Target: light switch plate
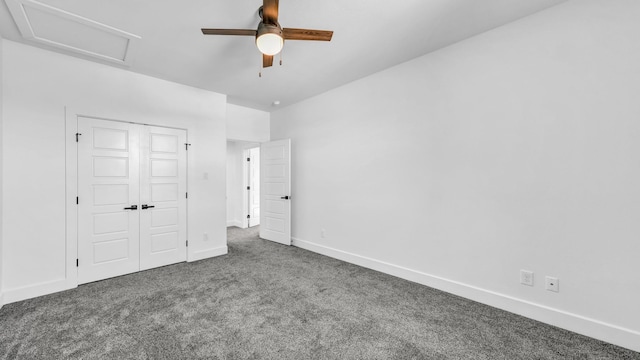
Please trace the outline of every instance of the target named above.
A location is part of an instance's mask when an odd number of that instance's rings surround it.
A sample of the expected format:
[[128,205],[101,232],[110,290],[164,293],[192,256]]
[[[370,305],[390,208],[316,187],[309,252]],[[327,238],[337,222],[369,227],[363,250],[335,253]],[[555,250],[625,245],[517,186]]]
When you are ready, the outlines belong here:
[[534,274],[532,271],[524,270],[520,270],[520,280],[521,284],[531,286],[535,285],[534,284]]

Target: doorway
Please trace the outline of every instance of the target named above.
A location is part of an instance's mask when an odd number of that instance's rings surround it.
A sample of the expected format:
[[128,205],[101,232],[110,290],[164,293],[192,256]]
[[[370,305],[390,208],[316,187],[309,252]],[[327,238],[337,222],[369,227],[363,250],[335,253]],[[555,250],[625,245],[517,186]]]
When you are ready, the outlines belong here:
[[252,228],[259,230],[260,238],[291,246],[291,139],[284,139],[260,143],[250,143],[239,141],[228,140],[227,145],[227,227],[234,226],[243,229]]
[[243,229],[260,225],[260,143],[243,141],[227,140],[227,227],[235,226]]

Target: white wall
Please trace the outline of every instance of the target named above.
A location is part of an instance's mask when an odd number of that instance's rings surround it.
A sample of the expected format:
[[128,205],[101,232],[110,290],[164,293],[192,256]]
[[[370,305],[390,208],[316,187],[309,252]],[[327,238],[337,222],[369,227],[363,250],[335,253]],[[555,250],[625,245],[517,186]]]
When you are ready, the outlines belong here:
[[227,104],[227,139],[254,142],[262,142],[269,141],[270,137],[270,113],[262,111],[231,104]]
[[[148,124],[186,128],[191,146],[189,150],[188,211],[189,261],[226,253],[225,190],[226,96],[165,81],[4,40],[3,59],[4,110],[3,155],[4,166],[3,241],[5,256],[3,260],[5,301],[14,301],[65,288],[65,263],[76,259],[65,259],[65,196],[76,196],[65,193],[65,106],[84,114]],[[209,241],[203,241],[204,233],[208,233]]]
[[239,147],[237,142],[229,141],[227,143],[227,226],[232,226],[243,227],[243,223],[241,215],[242,206],[241,205],[242,198],[241,194],[242,188],[242,149]]
[[[292,193],[294,245],[367,266],[640,351],[640,247],[638,221],[640,217],[640,109],[638,98],[640,91],[640,2],[633,0],[586,0],[569,2],[355,82],[271,114],[271,139],[292,138]],[[560,293],[544,291],[545,275],[560,277]],[[535,271],[534,287],[519,284],[519,269]]]
[[[0,35],[0,204],[4,204],[3,197],[3,153],[4,155],[3,140],[3,90],[4,85],[3,76],[3,47],[4,41]],[[3,217],[2,206],[0,206],[0,309],[4,303],[3,280],[3,268],[4,264],[3,253]]]

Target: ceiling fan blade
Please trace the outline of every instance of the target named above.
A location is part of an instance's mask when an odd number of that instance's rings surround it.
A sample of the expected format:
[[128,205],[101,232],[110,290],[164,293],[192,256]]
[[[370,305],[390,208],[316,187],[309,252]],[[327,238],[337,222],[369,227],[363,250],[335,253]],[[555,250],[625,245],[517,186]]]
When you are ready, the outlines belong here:
[[263,0],[263,5],[262,12],[263,22],[270,24],[277,25],[278,23],[278,12],[279,0]]
[[244,29],[212,29],[202,28],[202,33],[206,35],[229,35],[250,36],[256,36],[256,30]]
[[274,56],[270,55],[267,55],[263,54],[263,68],[270,67],[274,64],[273,63]]
[[333,31],[319,30],[304,29],[284,28],[283,31],[284,38],[287,40],[304,40],[327,41],[331,41],[333,33]]

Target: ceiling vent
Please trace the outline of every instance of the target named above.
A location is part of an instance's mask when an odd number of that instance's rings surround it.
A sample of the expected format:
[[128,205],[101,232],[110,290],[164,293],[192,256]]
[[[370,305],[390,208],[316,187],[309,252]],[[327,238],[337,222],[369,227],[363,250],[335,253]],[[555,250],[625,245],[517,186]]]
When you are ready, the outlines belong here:
[[46,45],[84,55],[125,65],[130,65],[132,60],[132,48],[141,37],[36,1],[30,0],[5,0],[17,26],[24,38]]

